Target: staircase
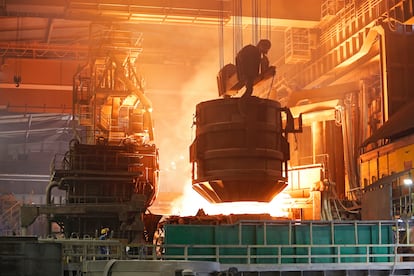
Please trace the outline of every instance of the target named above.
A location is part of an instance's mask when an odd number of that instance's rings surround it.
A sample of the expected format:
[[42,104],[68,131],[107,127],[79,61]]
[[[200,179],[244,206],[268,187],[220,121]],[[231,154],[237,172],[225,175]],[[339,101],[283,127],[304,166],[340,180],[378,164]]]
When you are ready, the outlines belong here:
[[20,234],[20,207],[21,205],[12,194],[4,194],[0,196],[0,236],[7,236],[16,235]]

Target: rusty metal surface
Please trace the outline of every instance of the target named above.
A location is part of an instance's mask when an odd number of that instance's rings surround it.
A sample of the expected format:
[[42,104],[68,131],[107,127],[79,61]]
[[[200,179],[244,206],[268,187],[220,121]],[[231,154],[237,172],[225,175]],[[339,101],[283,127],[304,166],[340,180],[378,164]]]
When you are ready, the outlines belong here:
[[391,182],[395,176],[390,176],[379,180],[376,183],[365,188],[364,192],[361,199],[361,220],[389,220],[393,219],[392,214],[392,189]]

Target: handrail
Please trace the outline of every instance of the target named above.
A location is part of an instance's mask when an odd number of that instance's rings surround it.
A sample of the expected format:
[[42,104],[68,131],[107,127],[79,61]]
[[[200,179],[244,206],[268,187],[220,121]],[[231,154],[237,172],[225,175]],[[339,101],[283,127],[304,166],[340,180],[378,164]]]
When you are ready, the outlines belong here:
[[[39,242],[44,243],[57,243],[62,245],[62,261],[67,264],[68,263],[79,263],[85,260],[120,259],[125,259],[125,246],[118,240],[109,240],[87,239],[79,239],[75,238],[63,239],[46,238],[44,239],[39,239]],[[101,248],[107,248],[104,254]]]
[[[60,243],[62,247],[62,263],[68,270],[75,270],[79,273],[84,261],[106,260],[108,265],[112,260],[183,261],[199,261],[218,262],[222,268],[229,267],[247,267],[252,266],[256,269],[265,269],[280,267],[299,269],[307,268],[330,267],[330,269],[338,270],[356,267],[362,268],[405,269],[414,267],[414,244],[328,244],[308,245],[304,244],[292,245],[251,245],[247,244],[225,245],[185,245],[171,244],[167,245],[151,244],[126,244],[122,241],[113,239],[105,240],[86,238],[75,238],[66,239],[56,238],[38,239],[42,243]],[[107,249],[101,252],[102,247]]]
[[[172,244],[159,246],[150,244],[126,245],[117,240],[71,239],[38,239],[45,244],[49,242],[62,244],[63,259],[73,261],[104,259],[123,259],[170,260],[197,260],[212,261],[229,264],[282,264],[297,263],[304,264],[327,263],[335,264],[354,263],[374,264],[383,263],[401,263],[414,261],[414,244],[330,244],[306,245],[302,244],[292,245],[244,245],[240,244],[234,245],[184,245]],[[110,248],[109,254],[101,254],[98,249],[103,246]],[[134,251],[128,251],[127,248],[134,248]]]
[[[327,263],[363,263],[367,264],[388,263],[401,263],[409,261],[414,261],[414,251],[404,252],[414,249],[414,244],[365,244],[351,245],[331,244],[329,245],[169,245],[162,248],[167,252],[162,255],[162,259],[169,260],[196,260],[215,261],[220,263],[245,264],[278,264],[297,263],[304,264]],[[154,259],[152,254],[146,259]],[[161,256],[156,257],[161,259]]]

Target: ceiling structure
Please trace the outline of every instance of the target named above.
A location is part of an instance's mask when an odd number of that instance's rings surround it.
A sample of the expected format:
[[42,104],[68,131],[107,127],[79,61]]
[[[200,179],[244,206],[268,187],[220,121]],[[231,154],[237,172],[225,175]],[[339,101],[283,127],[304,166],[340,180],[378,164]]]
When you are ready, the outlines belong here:
[[[112,47],[124,47],[137,54],[136,66],[146,81],[146,91],[154,106],[154,117],[159,137],[169,135],[182,136],[182,130],[171,129],[174,116],[188,117],[188,122],[177,124],[189,129],[194,106],[199,101],[217,97],[216,76],[223,63],[233,63],[236,51],[246,44],[253,43],[260,38],[268,38],[274,42],[269,57],[273,63],[284,57],[284,31],[289,27],[314,28],[321,20],[321,0],[302,0],[300,4],[285,0],[256,0],[252,1],[238,0],[209,1],[199,0],[146,0],[134,1],[112,0],[38,0],[5,0],[0,2],[0,138],[2,142],[3,161],[8,164],[4,172],[20,172],[28,169],[26,165],[10,163],[10,159],[24,159],[27,152],[37,152],[49,148],[52,152],[57,150],[55,146],[38,146],[33,144],[49,141],[67,140],[71,126],[67,114],[71,114],[72,78],[78,67],[86,63],[102,40],[111,39]],[[59,131],[51,136],[49,124]],[[164,146],[160,140],[160,148]]]
[[[193,1],[189,0],[127,1],[114,0],[110,1],[55,1],[5,0],[0,5],[0,53],[4,72],[7,68],[6,58],[22,58],[66,60],[83,60],[88,57],[91,45],[108,32],[115,30],[132,32],[137,43],[133,46],[138,50],[143,50],[138,63],[143,66],[148,64],[148,71],[168,70],[171,65],[178,67],[192,66],[197,67],[199,61],[212,51],[216,52],[217,68],[219,70],[219,42],[220,26],[223,25],[222,38],[230,47],[234,40],[234,27],[246,30],[254,28],[260,29],[260,35],[272,36],[277,41],[283,39],[284,31],[287,27],[315,27],[320,19],[321,0],[302,0],[300,5],[281,0],[229,1]],[[274,58],[283,56],[283,40],[275,46]],[[150,77],[147,84],[156,90],[161,82]],[[243,37],[243,44],[252,43],[251,37]],[[3,73],[0,83],[11,82]],[[231,53],[225,57],[229,63],[234,59]],[[240,2],[241,6],[237,8],[235,2]],[[235,22],[235,13],[240,19]],[[168,82],[170,90],[172,84]]]
[[210,98],[216,96],[215,76],[224,63],[234,62],[235,53],[245,44],[253,43],[259,38],[269,38],[275,42],[269,55],[272,61],[283,58],[284,52],[283,38],[285,29],[292,26],[310,28],[316,27],[320,19],[321,0],[304,0],[300,5],[282,0],[229,1],[157,0],[126,1],[118,0],[96,0],[92,1],[64,0],[57,1],[6,0],[0,2],[0,88],[3,92],[0,96],[0,113],[71,113],[72,78],[78,68],[89,61],[97,47],[108,39],[114,48],[124,47],[129,53],[134,52],[138,55],[136,65],[146,82],[146,90],[157,106],[157,98],[175,97],[182,95],[185,84],[191,81],[200,71],[205,70],[203,74],[209,83]]

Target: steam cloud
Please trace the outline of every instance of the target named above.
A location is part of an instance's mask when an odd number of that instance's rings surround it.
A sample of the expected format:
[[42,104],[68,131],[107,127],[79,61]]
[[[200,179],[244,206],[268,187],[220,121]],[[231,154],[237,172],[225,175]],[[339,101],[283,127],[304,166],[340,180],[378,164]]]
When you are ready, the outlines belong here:
[[189,161],[189,148],[195,136],[195,126],[192,126],[196,105],[201,102],[218,98],[216,77],[219,70],[217,50],[206,53],[204,60],[200,60],[198,72],[188,72],[190,79],[182,85],[181,90],[175,94],[164,97],[158,101],[153,100],[154,106],[155,130],[155,142],[159,149],[160,155],[160,193],[164,193],[177,194],[178,198],[171,203],[171,205],[186,205],[185,203],[181,204],[180,199],[191,190],[188,186],[191,185],[191,165]]

